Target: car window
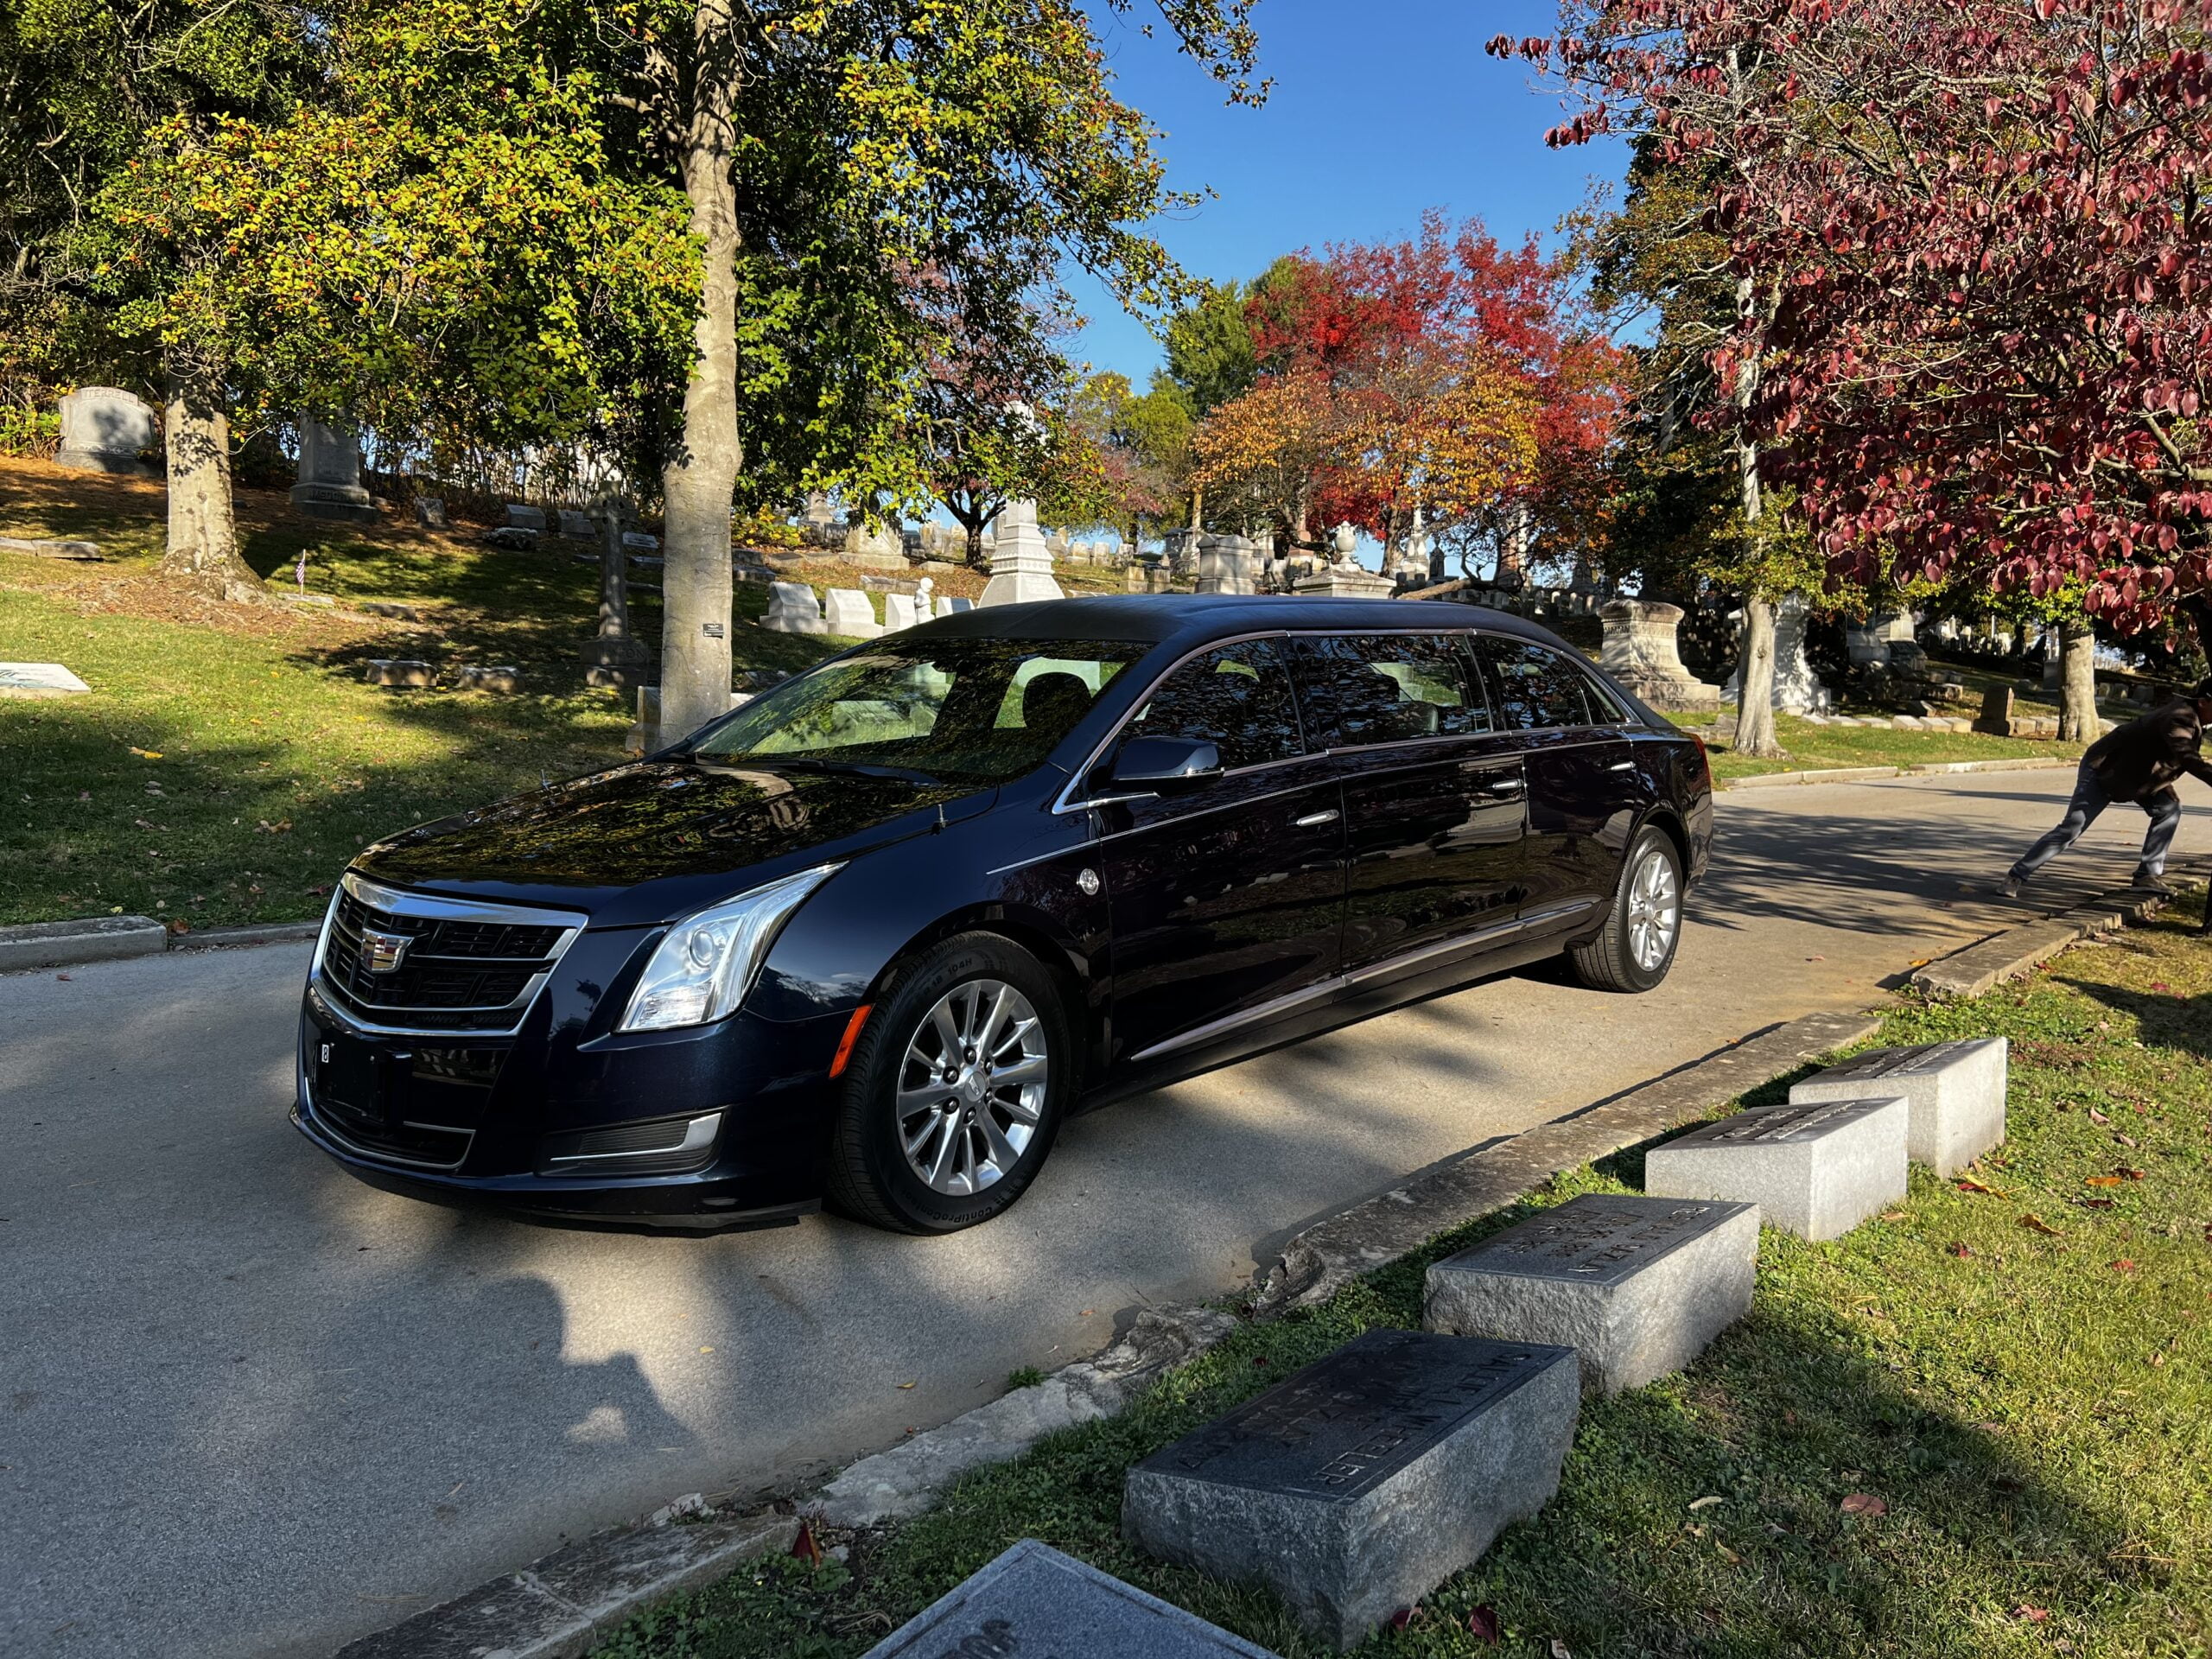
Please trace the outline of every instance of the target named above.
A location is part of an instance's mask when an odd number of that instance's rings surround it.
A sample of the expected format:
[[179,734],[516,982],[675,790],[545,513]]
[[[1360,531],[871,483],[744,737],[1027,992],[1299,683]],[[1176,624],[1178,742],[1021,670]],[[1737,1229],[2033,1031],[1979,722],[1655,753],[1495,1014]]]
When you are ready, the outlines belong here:
[[1224,768],[1231,770],[1294,757],[1304,752],[1297,708],[1281,642],[1258,639],[1216,648],[1180,665],[1151,696],[1127,728],[1130,734],[1179,737],[1215,743]]
[[1452,637],[1446,635],[1300,636],[1295,644],[1304,706],[1319,742],[1334,747],[1483,733],[1491,729],[1489,710]]
[[1501,722],[1506,728],[1528,730],[1592,724],[1592,715],[1585,700],[1586,677],[1560,653],[1534,643],[1491,635],[1478,636],[1478,649],[1491,670],[1499,700]]
[[1617,691],[1581,664],[1576,663],[1576,667],[1583,680],[1585,695],[1593,721],[1599,724],[1641,726],[1643,722],[1627,705]]
[[709,760],[778,760],[902,769],[944,779],[1003,782],[1033,769],[1088,713],[1100,686],[1151,647],[1140,642],[987,639],[933,639],[919,637],[881,640],[809,670],[750,702],[696,741],[691,753]]

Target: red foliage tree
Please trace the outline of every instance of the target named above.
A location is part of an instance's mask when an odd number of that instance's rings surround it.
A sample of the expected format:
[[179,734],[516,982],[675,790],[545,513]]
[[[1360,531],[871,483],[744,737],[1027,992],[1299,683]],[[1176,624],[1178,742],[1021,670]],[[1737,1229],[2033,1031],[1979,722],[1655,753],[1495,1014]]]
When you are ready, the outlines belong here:
[[2000,589],[2074,594],[2123,629],[2141,628],[2184,604],[2209,639],[2204,593],[2212,581],[2212,214],[2200,194],[2212,164],[2212,73],[2202,7],[2160,0],[1570,0],[1557,40],[1492,42],[1491,51],[1549,65],[1582,99],[1555,143],[1634,127],[1652,132],[1672,161],[1716,162],[1708,225],[1726,235],[1747,301],[1719,378],[1748,390],[1742,408],[1774,475],[1795,482],[1834,566],[1863,581],[1880,571],[1984,581]]

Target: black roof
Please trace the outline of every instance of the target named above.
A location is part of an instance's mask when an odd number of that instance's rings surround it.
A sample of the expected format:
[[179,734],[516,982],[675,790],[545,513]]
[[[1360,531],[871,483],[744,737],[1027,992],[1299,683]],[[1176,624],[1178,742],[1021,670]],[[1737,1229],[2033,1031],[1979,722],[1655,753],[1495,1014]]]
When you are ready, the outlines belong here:
[[1200,641],[1208,637],[1276,628],[1356,632],[1426,627],[1483,627],[1554,644],[1563,643],[1541,626],[1510,613],[1449,601],[1410,601],[1393,599],[1325,599],[1306,595],[1168,594],[1091,595],[966,610],[922,626],[939,636],[1027,639],[1095,639],[1148,643]]

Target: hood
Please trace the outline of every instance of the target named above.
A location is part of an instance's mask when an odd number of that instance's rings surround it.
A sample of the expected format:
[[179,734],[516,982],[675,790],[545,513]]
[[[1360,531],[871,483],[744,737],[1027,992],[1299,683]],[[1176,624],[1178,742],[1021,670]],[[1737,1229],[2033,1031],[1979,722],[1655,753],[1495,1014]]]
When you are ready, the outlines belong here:
[[996,789],[840,772],[778,767],[757,760],[734,766],[680,760],[647,760],[556,785],[399,833],[365,848],[351,868],[376,880],[492,900],[563,906],[587,911],[596,926],[658,923],[809,864],[836,860],[980,812],[995,798]]

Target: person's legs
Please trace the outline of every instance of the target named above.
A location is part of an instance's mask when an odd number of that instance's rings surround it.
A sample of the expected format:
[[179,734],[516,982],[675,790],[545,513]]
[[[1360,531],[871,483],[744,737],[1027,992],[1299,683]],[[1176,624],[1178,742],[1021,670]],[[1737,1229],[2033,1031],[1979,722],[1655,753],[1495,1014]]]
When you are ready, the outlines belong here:
[[2151,817],[2135,878],[2139,884],[2159,884],[2166,859],[2183,811],[2176,791],[2169,788],[2141,803]]
[[2010,868],[2006,882],[2008,889],[2017,888],[2056,854],[2073,844],[2111,802],[2092,768],[2085,763],[2079,769],[2075,786],[2062,821],[2043,836]]

